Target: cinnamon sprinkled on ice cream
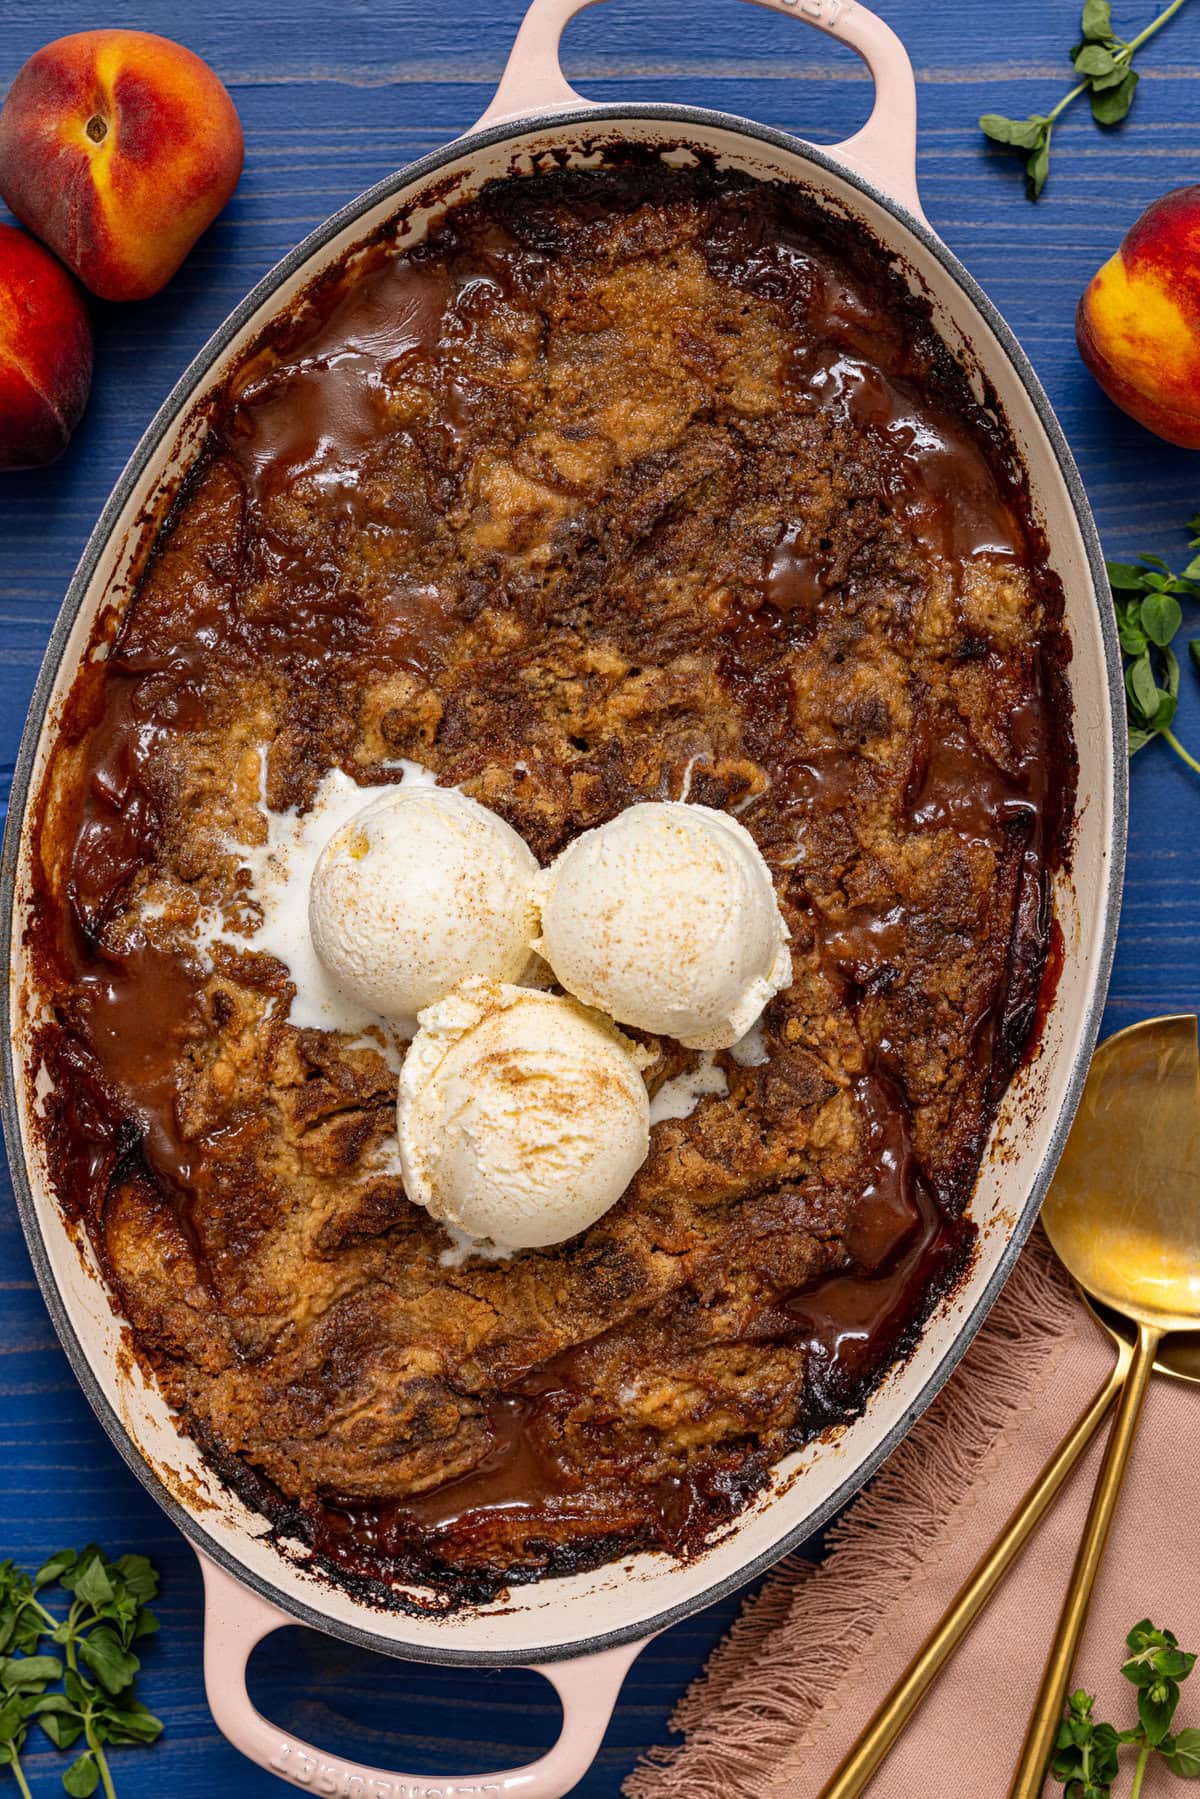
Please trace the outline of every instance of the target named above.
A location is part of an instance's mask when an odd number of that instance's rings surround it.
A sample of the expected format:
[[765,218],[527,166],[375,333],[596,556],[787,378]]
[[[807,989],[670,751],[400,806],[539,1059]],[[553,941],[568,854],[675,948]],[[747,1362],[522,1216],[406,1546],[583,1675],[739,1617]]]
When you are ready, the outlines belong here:
[[501,817],[456,789],[406,782],[367,806],[336,831],[322,852],[313,876],[309,906],[310,929],[317,951],[339,987],[361,1004],[414,1030],[416,1015],[472,973],[503,981],[519,978],[529,961],[534,918],[529,887],[538,865],[525,843]]
[[425,1012],[401,1072],[398,1119],[401,1162],[407,1195],[437,1218],[475,1238],[513,1249],[548,1246],[581,1233],[618,1200],[648,1154],[649,1101],[641,1070],[652,1058],[599,1016],[569,998],[474,978]]
[[623,1022],[702,1050],[727,1047],[743,1036],[775,993],[791,982],[791,958],[770,872],[750,833],[728,813],[672,801],[633,805],[607,823],[576,838],[538,881],[542,934],[536,946],[567,991]]

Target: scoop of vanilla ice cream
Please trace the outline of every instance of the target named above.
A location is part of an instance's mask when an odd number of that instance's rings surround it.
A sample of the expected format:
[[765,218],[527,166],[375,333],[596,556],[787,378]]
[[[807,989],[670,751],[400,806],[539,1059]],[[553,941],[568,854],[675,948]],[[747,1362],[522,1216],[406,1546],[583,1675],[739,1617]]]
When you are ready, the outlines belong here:
[[703,1050],[730,1046],[748,1030],[773,994],[791,982],[791,958],[770,872],[750,833],[733,817],[713,809],[675,801],[635,804],[604,825],[578,836],[534,883],[541,916],[541,939],[534,945],[550,965],[559,983],[577,998],[623,1022]]
[[419,1030],[406,1054],[400,1077],[398,1116],[400,1159],[407,1196],[445,1224],[507,1249],[526,1249],[554,1244],[581,1233],[619,1199],[649,1152],[649,1102],[641,1069],[653,1059],[605,1019],[561,995],[474,978],[422,1013]]
[[456,789],[405,783],[376,799],[342,825],[323,848],[313,873],[309,895],[309,929],[319,955],[342,992],[412,1032],[418,1014],[472,972],[503,981],[519,978],[530,961],[530,943],[536,924],[530,885],[538,864],[522,838],[498,815]]

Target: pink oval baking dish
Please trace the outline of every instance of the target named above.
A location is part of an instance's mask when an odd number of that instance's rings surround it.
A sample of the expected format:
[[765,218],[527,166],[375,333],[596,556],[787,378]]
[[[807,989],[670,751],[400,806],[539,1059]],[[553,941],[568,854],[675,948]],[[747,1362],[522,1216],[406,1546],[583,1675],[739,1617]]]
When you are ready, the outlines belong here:
[[[77,1376],[123,1457],[197,1548],[207,1591],[205,1679],[218,1726],[245,1755],[300,1788],[367,1799],[494,1793],[553,1799],[574,1787],[596,1753],[628,1666],[652,1635],[758,1574],[826,1521],[884,1460],[949,1375],[994,1300],[1034,1219],[1066,1136],[1096,1036],[1116,930],[1126,822],[1125,744],[1120,661],[1100,546],[1070,451],[1030,364],[992,305],[923,218],[915,180],[916,104],[912,67],[896,34],[855,0],[760,0],[851,45],[867,63],[877,90],[869,122],[846,142],[825,150],[734,116],[685,106],[593,105],[571,90],[558,67],[559,33],[587,0],[532,0],[492,104],[469,134],[371,189],[314,233],[258,285],[201,352],[153,420],[103,512],[64,602],[36,689],[18,760],[4,848],[0,924],[10,959],[3,1111],[20,1212],[46,1300]],[[121,1323],[61,1219],[30,1123],[40,1099],[27,1062],[27,1030],[38,996],[27,989],[21,929],[28,898],[26,836],[45,756],[99,607],[134,564],[146,516],[156,516],[204,439],[203,399],[267,322],[352,245],[403,212],[416,242],[448,189],[465,198],[491,179],[532,170],[540,155],[595,160],[595,145],[622,141],[697,151],[753,176],[797,182],[886,246],[930,303],[942,338],[1004,414],[1026,468],[1033,508],[1064,589],[1080,772],[1072,875],[1060,877],[1055,898],[1065,957],[1035,1057],[1025,1059],[996,1120],[972,1202],[980,1249],[970,1276],[933,1313],[912,1355],[885,1380],[864,1413],[835,1440],[813,1443],[777,1468],[771,1485],[705,1553],[683,1562],[656,1554],[519,1589],[487,1608],[424,1617],[382,1612],[307,1571],[272,1542],[265,1522],[222,1485],[121,1350]],[[257,1714],[246,1695],[245,1666],[256,1641],[293,1620],[392,1656],[454,1664],[534,1666],[553,1682],[565,1707],[564,1731],[550,1753],[524,1768],[437,1781],[351,1764],[294,1739]]]

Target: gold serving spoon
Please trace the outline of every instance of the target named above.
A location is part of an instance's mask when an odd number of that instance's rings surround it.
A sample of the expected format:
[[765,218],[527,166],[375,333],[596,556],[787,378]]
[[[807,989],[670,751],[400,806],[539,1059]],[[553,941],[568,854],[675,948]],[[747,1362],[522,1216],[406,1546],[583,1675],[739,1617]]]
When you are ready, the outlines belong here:
[[1056,1631],[1009,1792],[1009,1799],[1037,1799],[1056,1737],[1068,1683],[1155,1359],[1164,1334],[1200,1326],[1200,1056],[1194,1015],[1149,1020],[1118,1033],[1097,1050],[1064,1155],[1041,1216],[1054,1249],[1080,1287],[1134,1323],[1137,1338]]
[[[1138,1329],[1128,1319],[1084,1293],[1086,1304],[1113,1339],[1118,1351],[1113,1370],[1022,1499],[1002,1533],[980,1559],[939,1622],[884,1699],[821,1793],[818,1799],[854,1799],[863,1792],[940,1673],[1024,1547],[1101,1426],[1130,1369]],[[1200,1331],[1170,1335],[1160,1344],[1154,1364],[1155,1371],[1183,1381],[1200,1383]],[[1123,1032],[1109,1041],[1114,1045],[1131,1033]],[[1105,1043],[1092,1067],[1111,1046]]]

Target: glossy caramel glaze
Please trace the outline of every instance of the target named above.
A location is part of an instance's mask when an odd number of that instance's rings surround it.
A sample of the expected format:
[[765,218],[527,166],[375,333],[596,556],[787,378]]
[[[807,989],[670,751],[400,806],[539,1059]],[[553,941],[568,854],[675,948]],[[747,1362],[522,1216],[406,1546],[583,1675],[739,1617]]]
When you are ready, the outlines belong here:
[[[42,799],[33,946],[50,1011],[36,1053],[57,1087],[44,1127],[63,1205],[89,1229],[141,1350],[182,1419],[223,1472],[340,1577],[395,1600],[394,1580],[428,1582],[446,1604],[647,1545],[688,1553],[747,1500],[786,1450],[853,1415],[971,1253],[966,1205],[990,1120],[1035,1022],[1074,782],[1060,602],[1001,423],[981,409],[886,256],[795,190],[632,159],[615,171],[521,177],[447,213],[425,246],[370,246],[256,348],[215,406],[209,447],[163,532],[110,652],[80,673]],[[266,834],[261,806],[305,808],[331,766],[378,784],[399,756],[419,761],[503,814],[545,863],[572,837],[640,799],[680,797],[736,811],[766,856],[791,933],[796,978],[765,1014],[761,1061],[722,1055],[729,1091],[655,1127],[650,1157],[619,1205],[581,1237],[550,1251],[447,1266],[441,1229],[405,1199],[392,1154],[395,1072],[369,1042],[291,1026],[288,969],[256,949],[244,851]],[[654,1040],[653,1087],[693,1058]]]

